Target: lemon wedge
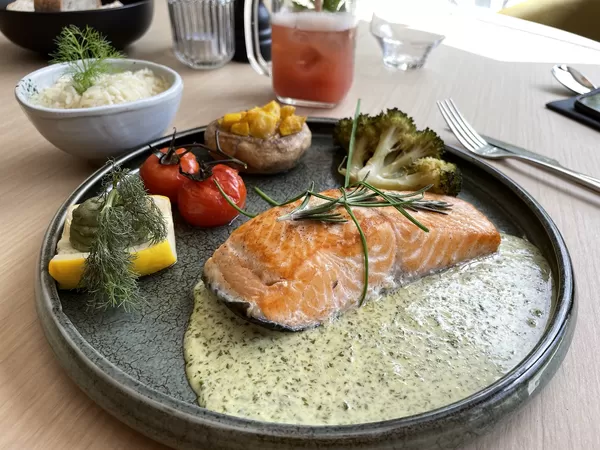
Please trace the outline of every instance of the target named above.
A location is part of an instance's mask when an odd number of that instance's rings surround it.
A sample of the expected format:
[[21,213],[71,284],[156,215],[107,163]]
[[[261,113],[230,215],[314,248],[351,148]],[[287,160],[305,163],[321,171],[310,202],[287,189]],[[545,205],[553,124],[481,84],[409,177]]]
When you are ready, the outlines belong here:
[[[130,251],[134,254],[133,270],[141,276],[148,275],[173,265],[177,260],[173,219],[171,211],[171,203],[168,197],[155,195],[150,196],[157,206],[165,219],[167,227],[167,239],[155,245],[145,243],[132,247]],[[78,287],[84,268],[85,260],[89,254],[88,252],[81,252],[70,245],[70,230],[73,210],[79,205],[72,205],[68,210],[62,235],[57,245],[57,253],[49,263],[49,273],[58,283],[60,289],[73,289]]]

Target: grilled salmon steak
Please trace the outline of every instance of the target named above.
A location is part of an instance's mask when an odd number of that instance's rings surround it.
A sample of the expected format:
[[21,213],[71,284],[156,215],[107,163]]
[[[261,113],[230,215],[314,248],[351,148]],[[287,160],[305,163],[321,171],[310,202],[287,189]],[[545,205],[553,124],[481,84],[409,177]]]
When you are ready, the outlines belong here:
[[[350,309],[358,306],[364,284],[365,265],[363,248],[358,230],[342,206],[337,210],[349,220],[342,223],[327,223],[310,220],[296,221],[277,221],[278,217],[289,212],[298,205],[299,201],[289,205],[273,208],[248,221],[236,229],[205,263],[203,277],[206,285],[233,310],[247,319],[271,327],[292,330],[299,330],[319,325]],[[356,207],[352,209],[366,237],[369,259],[369,269],[367,301],[426,275],[466,261],[492,254],[498,249],[501,238],[494,225],[470,203],[457,198],[426,193],[425,199],[446,201],[452,205],[447,214],[426,211],[410,212],[415,218],[430,230],[425,232],[412,223],[393,207],[364,208]],[[321,193],[331,197],[340,196],[338,189]],[[310,203],[322,201],[313,198]]]

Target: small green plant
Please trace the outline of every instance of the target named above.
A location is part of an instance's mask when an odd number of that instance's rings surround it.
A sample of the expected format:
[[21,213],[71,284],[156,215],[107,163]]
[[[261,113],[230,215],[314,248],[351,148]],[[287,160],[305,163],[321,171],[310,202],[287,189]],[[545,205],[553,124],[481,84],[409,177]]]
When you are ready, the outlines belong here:
[[[321,11],[334,12],[342,12],[346,10],[345,6],[346,0],[321,0]],[[294,6],[297,11],[308,10],[315,10],[317,1],[313,0],[294,0],[293,2]]]

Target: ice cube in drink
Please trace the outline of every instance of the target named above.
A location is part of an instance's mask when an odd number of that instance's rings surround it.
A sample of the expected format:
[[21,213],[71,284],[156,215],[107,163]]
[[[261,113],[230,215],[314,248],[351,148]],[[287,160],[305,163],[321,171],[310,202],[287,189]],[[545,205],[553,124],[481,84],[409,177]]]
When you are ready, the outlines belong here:
[[341,101],[349,91],[353,81],[356,26],[355,18],[350,14],[307,11],[294,13],[282,12],[275,14],[272,19],[272,74],[274,91],[281,101],[301,104],[305,102],[316,102],[333,106]]

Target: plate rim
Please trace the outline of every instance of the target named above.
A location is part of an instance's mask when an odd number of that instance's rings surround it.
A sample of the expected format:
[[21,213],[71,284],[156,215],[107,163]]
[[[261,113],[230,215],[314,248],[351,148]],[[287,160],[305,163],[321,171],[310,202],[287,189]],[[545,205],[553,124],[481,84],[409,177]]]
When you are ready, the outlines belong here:
[[[84,180],[61,205],[53,217],[44,235],[36,269],[36,309],[46,337],[57,354],[51,334],[58,332],[82,364],[97,376],[116,389],[144,404],[163,410],[193,425],[207,426],[225,431],[230,430],[255,436],[268,436],[283,439],[297,439],[308,435],[317,439],[330,440],[361,438],[368,440],[403,429],[430,425],[470,409],[477,405],[484,407],[498,395],[516,390],[524,381],[533,382],[534,378],[552,359],[552,353],[573,330],[576,312],[573,269],[569,253],[560,231],[543,207],[526,191],[512,179],[489,164],[455,147],[446,145],[449,152],[475,166],[493,177],[525,202],[526,206],[533,212],[548,235],[557,258],[559,275],[556,288],[557,306],[553,322],[527,356],[507,374],[487,387],[461,400],[439,408],[411,416],[380,421],[349,425],[302,425],[260,421],[220,413],[185,402],[153,389],[125,372],[112,363],[87,342],[62,310],[56,284],[47,271],[47,255],[54,253],[57,232],[62,230],[66,208],[73,203],[87,190],[89,185],[96,183],[112,167],[107,163]],[[126,163],[150,151],[150,144],[154,147],[162,145],[170,140],[172,136],[164,136],[115,159],[116,164]],[[333,125],[339,119],[316,117],[308,117],[307,124]],[[179,140],[205,131],[206,126],[185,129],[176,135]],[[96,354],[101,365],[91,360],[83,349]],[[58,354],[59,360],[69,375],[69,371]],[[570,342],[566,342],[565,354]],[[83,389],[79,380],[74,380]],[[540,391],[534,387],[533,392]]]

